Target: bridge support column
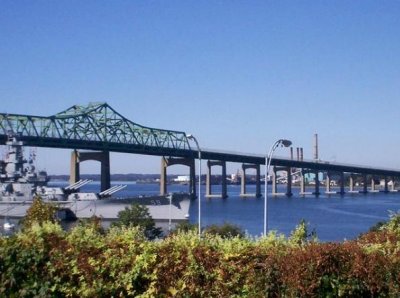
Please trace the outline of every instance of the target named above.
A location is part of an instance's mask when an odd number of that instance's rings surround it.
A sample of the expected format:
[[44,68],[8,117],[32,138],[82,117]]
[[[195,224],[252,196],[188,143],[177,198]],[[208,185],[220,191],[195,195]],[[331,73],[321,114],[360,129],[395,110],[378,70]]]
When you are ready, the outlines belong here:
[[165,158],[161,158],[161,167],[160,184],[160,195],[166,195],[167,193],[167,168],[168,164]]
[[354,175],[352,174],[350,174],[349,181],[349,191],[350,193],[354,192]]
[[303,168],[301,171],[300,187],[300,194],[303,195],[305,194],[305,177],[304,173],[305,175]]
[[101,168],[101,191],[103,191],[110,188],[111,186],[110,164],[110,159],[109,152],[105,151],[102,153]]
[[192,197],[196,197],[196,188],[195,165],[195,160],[193,159],[177,158],[167,158],[163,157],[161,160],[161,164],[160,187],[160,195],[166,195],[167,193],[167,167],[170,166],[179,164],[180,165],[184,165],[190,167],[189,192]]
[[363,189],[362,193],[366,194],[367,192],[368,194],[368,190],[367,186],[368,188],[367,176],[365,173],[363,176]]
[[340,195],[344,195],[345,193],[345,177],[343,172],[341,172],[340,175],[340,189],[339,193]]
[[222,198],[226,198],[228,197],[227,192],[227,185],[226,168],[226,162],[224,162],[222,168]]
[[272,195],[276,195],[277,193],[277,170],[275,166],[273,166],[272,183]]
[[389,192],[388,185],[388,178],[386,175],[384,178],[384,193],[388,193]]
[[[292,191],[291,188],[292,184],[291,183],[291,179],[289,182],[289,176],[291,176],[290,173],[290,168],[286,167],[280,167],[274,166],[273,169],[273,174],[272,191],[272,195],[277,196],[284,195],[288,195],[289,197]],[[285,171],[287,174],[287,191],[284,193],[280,193],[279,194],[277,185],[278,183],[278,177],[277,173],[280,171]]]
[[110,174],[110,160],[108,151],[95,152],[91,152],[81,151],[74,150],[71,155],[71,164],[70,179],[70,183],[76,183],[80,178],[80,163],[89,160],[95,160],[101,162],[101,191],[103,191],[110,188],[111,181]]
[[392,176],[392,180],[391,189],[390,191],[392,192],[396,192],[395,185],[395,178],[396,177]]
[[242,173],[241,180],[241,192],[240,196],[246,196],[247,192],[246,191],[246,169],[242,163],[242,168],[241,175]]
[[328,172],[326,175],[325,183],[326,185],[325,184],[326,188],[326,192],[327,194],[331,193],[331,184],[330,186],[331,179],[330,181],[331,176],[330,178],[331,173]]
[[[196,189],[196,182],[195,163],[195,159],[188,159],[186,160],[187,162],[189,167],[190,175],[190,180],[189,187],[190,187],[189,191],[190,195],[194,198],[197,196]],[[200,182],[201,181],[201,177],[199,177]],[[198,186],[201,187],[201,185]],[[200,197],[199,199],[201,199]]]
[[79,153],[77,150],[73,150],[71,153],[70,172],[70,178],[69,183],[71,184],[75,183],[80,180],[80,172],[79,157]]
[[[240,196],[243,197],[260,197],[261,195],[260,173],[260,165],[258,164],[242,164],[242,171],[241,188],[241,192]],[[251,168],[256,169],[256,192],[253,194],[247,194],[246,189],[246,169],[248,169]]]
[[314,177],[315,185],[315,190],[314,194],[317,196],[321,195],[320,194],[320,188],[319,173],[317,170],[315,173],[315,179]]
[[[226,172],[226,162],[224,161],[212,161],[208,160],[207,165],[208,171],[207,169],[206,186],[206,197],[216,197],[227,198],[227,193]],[[211,183],[211,170],[212,166],[221,166],[222,168],[222,174],[221,183],[222,189],[221,194],[217,195],[219,194],[214,195],[212,194]]]
[[291,196],[293,195],[292,190],[292,180],[291,169],[289,166],[287,169],[287,188],[286,195],[290,197]]
[[257,198],[261,197],[261,190],[260,173],[260,165],[258,165],[260,164],[256,165],[256,194],[255,194]]
[[206,183],[206,197],[211,197],[212,192],[211,187],[211,168],[210,161],[207,162],[207,166]]

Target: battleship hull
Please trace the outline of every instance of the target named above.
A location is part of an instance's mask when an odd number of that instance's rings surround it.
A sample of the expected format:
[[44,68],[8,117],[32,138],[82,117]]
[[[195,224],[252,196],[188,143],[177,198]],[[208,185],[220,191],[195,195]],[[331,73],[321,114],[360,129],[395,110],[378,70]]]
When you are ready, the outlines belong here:
[[10,221],[16,224],[25,216],[32,204],[34,196],[40,196],[44,202],[56,205],[58,218],[64,221],[90,218],[94,216],[100,217],[105,226],[116,220],[119,212],[135,203],[147,206],[151,217],[155,220],[156,224],[165,230],[165,222],[168,230],[176,223],[187,220],[189,216],[190,196],[186,194],[173,194],[166,196],[157,196],[133,198],[111,198],[113,194],[125,188],[127,185],[116,185],[99,193],[85,193],[79,192],[80,188],[92,181],[88,179],[80,180],[64,188],[47,186],[48,177],[44,171],[37,173],[32,158],[29,162],[23,158],[23,143],[19,141],[17,135],[10,135],[6,144],[8,151],[5,159],[0,161],[0,218],[3,218],[3,227],[10,227]]
[[[57,215],[60,220],[67,221],[73,221],[77,219],[87,219],[96,216],[101,218],[106,228],[109,224],[118,219],[118,213],[128,207],[135,203],[145,205],[148,209],[151,216],[154,220],[157,226],[166,231],[169,227],[169,223],[171,220],[172,227],[181,222],[187,221],[189,216],[189,210],[191,199],[188,194],[173,194],[171,200],[169,196],[158,196],[131,198],[113,198],[92,200],[60,201],[55,201],[49,202],[58,207]],[[0,218],[11,220],[17,222],[21,219],[26,216],[27,210],[32,206],[32,201],[27,201],[5,202],[0,202]]]

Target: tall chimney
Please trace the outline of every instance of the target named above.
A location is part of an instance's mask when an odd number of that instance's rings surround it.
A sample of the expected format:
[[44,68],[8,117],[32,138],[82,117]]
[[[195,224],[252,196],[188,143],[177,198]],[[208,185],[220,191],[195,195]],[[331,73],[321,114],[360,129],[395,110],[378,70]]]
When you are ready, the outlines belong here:
[[319,156],[318,158],[318,134],[314,134],[314,160],[318,160]]
[[303,161],[303,147],[301,147],[300,150],[300,160]]
[[293,160],[293,147],[290,147],[290,159]]
[[299,151],[299,147],[296,147],[297,155],[297,161],[301,160],[300,159]]

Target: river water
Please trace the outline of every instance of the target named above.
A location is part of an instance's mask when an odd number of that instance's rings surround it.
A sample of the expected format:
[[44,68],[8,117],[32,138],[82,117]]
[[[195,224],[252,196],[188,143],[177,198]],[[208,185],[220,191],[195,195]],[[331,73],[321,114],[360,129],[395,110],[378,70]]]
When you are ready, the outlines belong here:
[[[310,231],[314,228],[320,241],[341,241],[345,239],[353,239],[361,233],[365,232],[377,222],[389,219],[389,211],[397,212],[400,208],[400,193],[391,193],[347,194],[343,196],[322,194],[318,197],[311,195],[299,196],[299,188],[293,187],[293,197],[280,196],[274,197],[268,195],[268,230],[276,230],[280,233],[288,235],[303,218],[308,223]],[[243,198],[239,197],[240,185],[228,185],[228,199],[213,198],[209,199],[204,197],[205,191],[204,184],[201,190],[202,195],[201,202],[201,208],[202,214],[201,219],[203,227],[212,224],[220,224],[225,222],[236,224],[253,236],[258,236],[263,232],[264,204],[264,197],[258,198]],[[126,188],[116,195],[121,196],[155,195],[159,193],[159,184],[139,184],[120,182],[115,184],[127,184]],[[198,215],[198,201],[194,200],[191,205],[189,220],[193,223],[197,223]],[[168,185],[168,192],[188,192],[188,185]],[[81,191],[99,191],[99,183],[93,182],[84,187]],[[247,185],[248,193],[255,192],[255,185]],[[220,192],[220,186],[214,185],[213,190],[214,194]],[[280,184],[278,191],[285,191],[285,186]],[[65,186],[66,184],[52,182],[52,184]],[[322,193],[324,188],[320,187]]]

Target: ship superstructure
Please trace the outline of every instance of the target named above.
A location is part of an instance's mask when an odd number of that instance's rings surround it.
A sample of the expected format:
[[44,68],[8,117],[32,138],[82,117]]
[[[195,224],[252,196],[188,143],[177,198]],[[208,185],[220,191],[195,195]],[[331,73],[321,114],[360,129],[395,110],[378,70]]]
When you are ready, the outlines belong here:
[[21,201],[32,200],[35,194],[37,187],[44,187],[50,179],[45,171],[36,172],[34,164],[34,155],[28,160],[24,159],[23,152],[23,142],[18,140],[17,136],[10,135],[6,143],[7,149],[7,153],[5,159],[0,162],[0,201]]

